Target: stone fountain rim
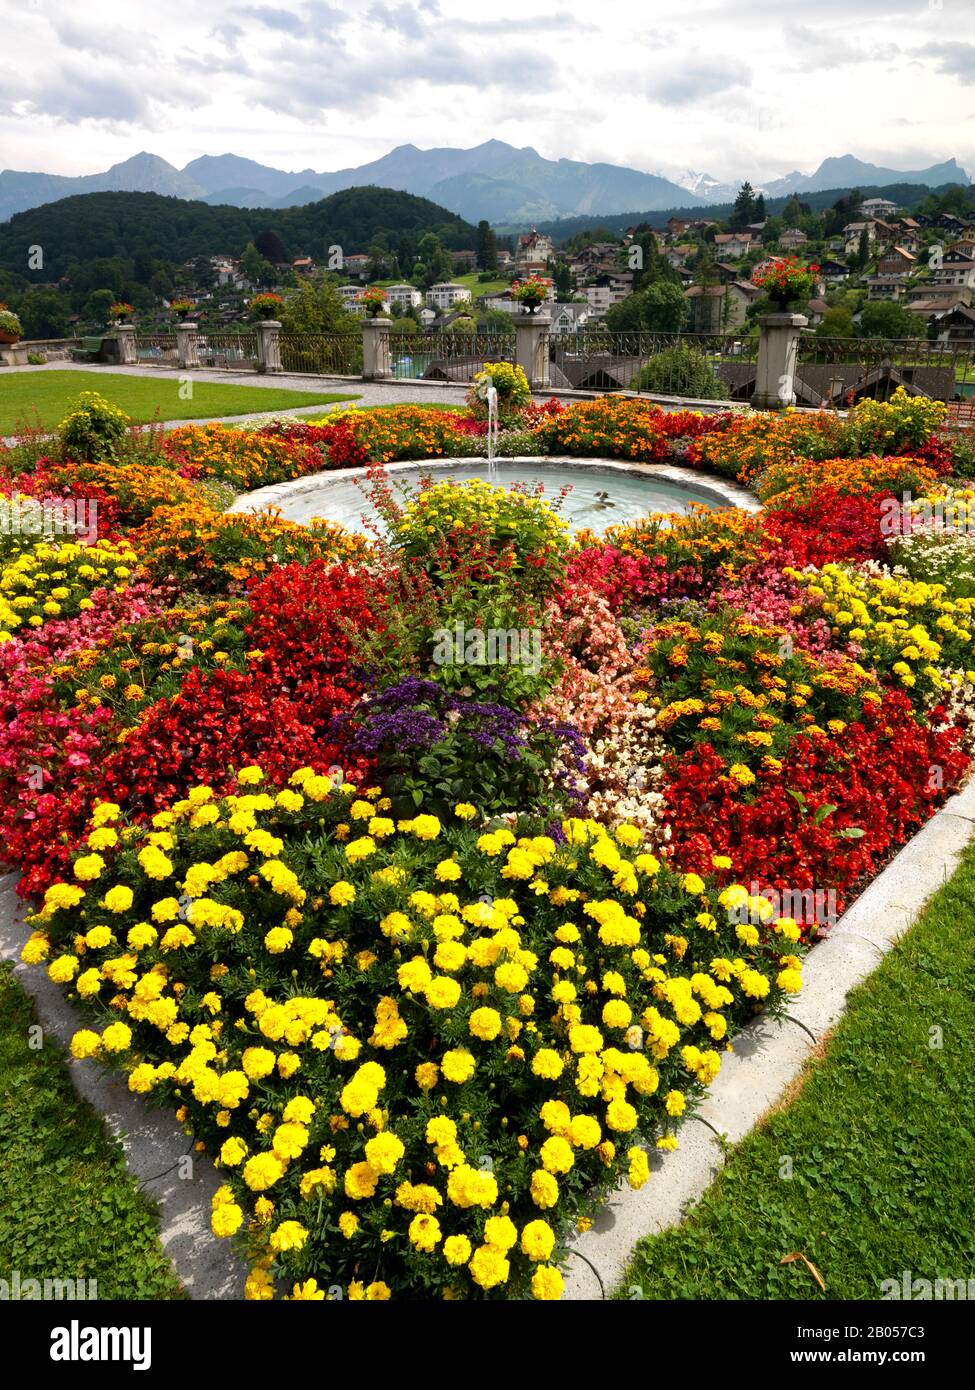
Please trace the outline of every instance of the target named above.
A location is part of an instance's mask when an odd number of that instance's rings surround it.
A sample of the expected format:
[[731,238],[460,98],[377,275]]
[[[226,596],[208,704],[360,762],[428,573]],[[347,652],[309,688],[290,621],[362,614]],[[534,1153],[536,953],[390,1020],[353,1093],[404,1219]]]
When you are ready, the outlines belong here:
[[[554,455],[500,457],[494,461],[502,465],[519,464],[547,467],[553,465],[583,469],[591,467],[660,479],[689,492],[711,494],[719,505],[729,506],[754,514],[762,509],[760,502],[752,492],[715,475],[676,465],[632,462],[608,458]],[[288,500],[327,488],[328,484],[367,477],[371,466],[359,466],[353,468],[326,470],[281,483],[269,485],[238,496],[227,510],[227,515],[255,512],[280,507]],[[392,475],[415,469],[449,470],[487,461],[476,456],[462,457],[436,457],[385,464],[385,472]]]

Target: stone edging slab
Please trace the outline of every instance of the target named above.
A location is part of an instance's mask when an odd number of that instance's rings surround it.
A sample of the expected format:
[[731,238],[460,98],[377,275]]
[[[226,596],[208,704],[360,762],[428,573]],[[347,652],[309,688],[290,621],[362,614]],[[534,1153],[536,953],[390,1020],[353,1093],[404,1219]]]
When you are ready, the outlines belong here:
[[[760,511],[762,506],[753,493],[717,476],[674,465],[636,463],[611,459],[570,456],[543,455],[499,458],[498,464],[551,465],[583,469],[591,467],[663,480],[686,491],[712,494],[717,505],[731,506],[752,513]],[[238,496],[227,510],[228,514],[254,512],[283,505],[288,500],[322,490],[328,483],[367,478],[367,466],[324,471],[263,488]],[[432,471],[468,467],[481,460],[477,456],[465,458],[442,458],[405,461],[385,465],[385,472],[392,475],[420,468]]]
[[964,790],[954,796],[908,842],[804,960],[802,992],[787,1009],[792,1018],[778,1023],[760,1018],[737,1035],[698,1112],[707,1125],[689,1119],[679,1132],[680,1148],[666,1155],[651,1154],[651,1178],[639,1192],[620,1187],[596,1216],[592,1229],[574,1240],[572,1247],[586,1260],[570,1257],[566,1269],[566,1300],[596,1300],[619,1284],[637,1239],[679,1224],[688,1206],[702,1195],[724,1163],[723,1151],[710,1127],[733,1143],[743,1139],[800,1074],[811,1049],[811,1034],[817,1041],[834,1028],[844,1012],[849,991],[866,979],[913,923],[930,897],[951,877],[975,829],[975,782],[972,778]]

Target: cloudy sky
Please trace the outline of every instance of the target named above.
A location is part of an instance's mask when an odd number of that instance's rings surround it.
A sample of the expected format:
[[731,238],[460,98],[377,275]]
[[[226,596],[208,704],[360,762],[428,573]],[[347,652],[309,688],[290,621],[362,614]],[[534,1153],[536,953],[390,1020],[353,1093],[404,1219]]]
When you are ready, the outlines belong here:
[[556,157],[609,161],[671,175],[690,168],[727,180],[813,170],[824,155],[849,153],[897,168],[917,168],[953,155],[975,172],[975,3],[971,0],[818,0],[814,6],[788,6],[777,0],[625,0],[552,0],[552,9],[518,0],[492,0],[483,19],[469,0],[298,0],[258,3],[170,0],[160,3],[78,0],[0,0],[8,61],[0,75],[0,167],[68,174],[95,172],[145,148],[180,166],[200,154],[234,152],[283,168],[330,170],[363,163],[402,143],[469,146],[494,137]]

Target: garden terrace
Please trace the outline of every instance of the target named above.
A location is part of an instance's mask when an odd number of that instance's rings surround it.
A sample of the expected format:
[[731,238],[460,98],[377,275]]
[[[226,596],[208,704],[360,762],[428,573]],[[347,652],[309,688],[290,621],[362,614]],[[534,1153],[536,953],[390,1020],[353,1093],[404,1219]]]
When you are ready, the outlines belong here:
[[[807,949],[969,775],[975,683],[975,504],[970,446],[942,430],[943,406],[905,392],[837,414],[664,412],[644,399],[538,404],[514,364],[495,362],[456,411],[346,409],[315,422],[185,426],[163,435],[133,430],[117,408],[89,393],[72,406],[53,440],[24,440],[1,455],[7,514],[0,581],[0,675],[9,716],[0,733],[3,839],[32,912],[22,956],[86,1012],[71,1052],[116,1069],[133,1093],[171,1110],[219,1168],[211,1228],[248,1258],[248,1297],[406,1299],[559,1297],[571,1241],[620,1182],[643,1189],[654,1153],[672,1151],[720,1071],[729,1042],[759,1014],[780,1018],[800,991]],[[401,502],[390,485],[391,465],[485,457],[486,385],[498,390],[501,458],[608,460],[642,471],[686,469],[707,489],[720,480],[761,503],[761,511],[722,505],[572,532],[544,497],[438,475]],[[236,497],[346,469],[367,469],[387,527],[375,540],[323,519],[302,526],[275,512],[226,511]]]

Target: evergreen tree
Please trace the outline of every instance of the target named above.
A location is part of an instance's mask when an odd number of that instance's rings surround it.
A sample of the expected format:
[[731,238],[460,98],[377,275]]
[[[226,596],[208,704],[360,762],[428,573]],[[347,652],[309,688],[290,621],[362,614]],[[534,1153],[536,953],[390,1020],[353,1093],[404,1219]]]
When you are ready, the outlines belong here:
[[735,201],[732,214],[729,223],[733,229],[741,229],[756,220],[756,202],[753,188],[747,180],[742,184]]
[[497,269],[497,245],[495,236],[487,220],[480,220],[477,225],[476,254],[477,268],[482,271],[492,271]]

